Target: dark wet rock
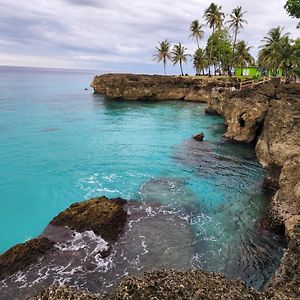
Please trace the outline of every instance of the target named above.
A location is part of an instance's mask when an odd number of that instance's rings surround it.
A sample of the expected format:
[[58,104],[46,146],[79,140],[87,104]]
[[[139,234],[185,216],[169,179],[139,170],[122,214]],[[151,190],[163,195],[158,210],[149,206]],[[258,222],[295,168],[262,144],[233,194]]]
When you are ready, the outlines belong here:
[[267,294],[270,299],[300,299],[300,216],[295,216],[286,221],[286,234],[289,241],[288,248],[281,262],[280,266],[277,270],[275,275],[268,285]]
[[137,100],[179,100],[203,102],[207,102],[212,94],[212,89],[216,87],[224,87],[227,85],[232,85],[234,86],[238,84],[237,79],[207,78],[169,76],[147,75],[123,74],[106,74],[95,77],[91,85],[93,88],[95,93],[99,93],[114,99]]
[[141,276],[137,277],[130,277],[124,280],[116,289],[110,299],[119,300],[124,299],[128,300],[133,299],[158,299],[162,300],[185,299],[208,299],[212,300],[231,299],[266,299],[262,294],[246,287],[241,281],[232,281],[225,279],[225,277],[219,274],[207,273],[199,270],[187,272],[161,270],[149,273],[145,273]]
[[22,244],[18,244],[10,249],[0,256],[0,280],[12,274],[17,271],[22,270],[32,264],[36,262],[42,257],[50,250],[53,249],[54,243],[46,238],[37,238],[28,241],[28,242]]
[[204,140],[204,133],[200,132],[202,133],[196,134],[198,135],[193,136],[194,139],[201,142]]
[[37,295],[35,296],[26,298],[26,300],[100,300],[103,299],[99,296],[91,294],[90,293],[74,289],[69,287],[63,286],[55,286],[55,285],[44,289]]
[[127,201],[121,198],[111,199],[104,197],[99,198],[94,198],[86,201],[73,204],[67,209],[54,218],[50,223],[51,225],[58,226],[66,226],[73,230],[80,232],[92,230],[96,235],[100,235],[103,239],[109,242],[112,242],[116,240],[118,235],[122,230],[127,218],[127,212],[122,208]]

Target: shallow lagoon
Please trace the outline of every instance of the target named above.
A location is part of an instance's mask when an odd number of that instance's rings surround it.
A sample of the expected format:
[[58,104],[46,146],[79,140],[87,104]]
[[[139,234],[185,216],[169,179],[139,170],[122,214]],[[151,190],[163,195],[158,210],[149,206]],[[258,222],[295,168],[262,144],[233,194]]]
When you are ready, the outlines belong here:
[[[258,224],[263,215],[267,197],[260,191],[264,173],[256,160],[253,148],[249,146],[226,143],[221,137],[224,132],[223,120],[219,117],[204,115],[205,104],[178,102],[115,102],[93,94],[91,89],[84,91],[92,79],[92,74],[85,72],[56,71],[24,69],[0,69],[0,203],[1,207],[0,222],[0,253],[17,243],[39,235],[53,217],[72,203],[95,196],[120,197],[137,201],[137,207],[144,202],[137,214],[135,206],[130,209],[136,212],[132,215],[134,227],[129,229],[116,248],[115,258],[125,255],[128,265],[121,264],[119,268],[128,270],[123,274],[116,270],[117,258],[107,281],[108,286],[116,274],[121,277],[127,272],[133,274],[156,267],[177,268],[203,268],[210,271],[220,271],[232,278],[240,277],[252,286],[262,287],[275,269],[282,254],[283,241],[280,237],[259,228]],[[205,143],[200,143],[190,138],[201,131],[205,133]],[[93,289],[95,282],[88,286],[83,280],[80,285]],[[66,283],[76,285],[71,277]],[[162,245],[159,252],[153,245]],[[170,235],[169,242],[162,242]],[[160,259],[165,252],[165,260]],[[132,246],[126,248],[126,243]]]

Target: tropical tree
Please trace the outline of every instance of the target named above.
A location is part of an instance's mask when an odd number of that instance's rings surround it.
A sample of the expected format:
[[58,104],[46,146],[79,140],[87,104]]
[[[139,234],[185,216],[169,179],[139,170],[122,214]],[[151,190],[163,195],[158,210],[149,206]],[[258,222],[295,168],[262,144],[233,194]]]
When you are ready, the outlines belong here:
[[279,26],[275,28],[273,28],[269,31],[267,36],[266,36],[262,39],[263,45],[259,47],[260,49],[258,57],[258,61],[261,66],[268,69],[275,71],[279,68],[282,62],[282,50],[281,48],[283,44],[284,38],[288,37],[288,33],[283,34],[283,30],[284,29]]
[[206,50],[210,59],[209,58],[210,64],[214,65],[215,72],[215,76],[217,71],[217,66],[220,70],[226,71],[229,69],[232,50],[231,43],[228,35],[228,31],[225,29],[221,30],[218,30],[213,33],[209,38],[207,44]]
[[292,70],[294,75],[300,76],[300,38],[297,38],[293,43],[292,47],[293,49],[293,65]]
[[246,41],[239,41],[236,45],[236,50],[234,53],[233,64],[237,67],[239,66],[241,69],[241,77],[243,74],[243,66],[247,66],[253,64],[254,62],[254,58],[251,56],[250,51],[251,47],[248,46],[245,42]]
[[[237,7],[233,9],[231,15],[230,13],[229,19],[226,23],[230,24],[229,25],[229,27],[233,32],[233,38],[232,57],[231,61],[233,59],[237,38],[237,36],[241,28],[242,29],[243,28],[243,24],[247,24],[247,22],[243,17],[246,12],[242,12],[242,8],[241,6],[237,6]],[[231,63],[231,70],[232,68],[232,61]]]
[[[300,1],[298,0],[288,0],[285,5],[284,7],[290,16],[297,19],[300,19]],[[300,21],[297,26],[297,28],[300,28]]]
[[172,61],[175,66],[178,62],[180,66],[181,73],[182,77],[184,75],[182,65],[183,61],[185,63],[187,62],[187,58],[191,55],[186,53],[187,48],[185,48],[181,43],[177,43],[179,44],[174,45],[172,52],[171,51],[172,57]]
[[[204,15],[205,21],[206,19],[206,23],[212,30],[212,34],[214,34],[215,30],[221,30],[221,29],[223,25],[223,21],[225,17],[224,13],[221,11],[222,7],[215,4],[216,3],[211,3],[209,7],[205,10]],[[212,64],[212,47],[210,47],[209,58],[209,76],[211,73],[210,65]]]
[[195,39],[197,43],[198,47],[198,49],[200,48],[199,44],[199,40],[203,38],[204,36],[203,25],[199,23],[199,21],[198,20],[194,20],[191,24],[189,29],[191,33],[189,37]]
[[167,60],[171,59],[170,46],[171,46],[170,42],[166,39],[164,41],[160,42],[158,47],[156,47],[156,52],[153,56],[153,60],[157,61],[158,63],[162,61],[163,62],[164,70],[164,75],[166,75],[166,70]]
[[196,74],[201,74],[201,72],[204,76],[204,70],[207,68],[208,64],[206,52],[203,49],[199,48],[198,48],[193,56],[193,66],[196,71]]
[[283,38],[282,38],[280,50],[280,63],[279,67],[282,68],[284,75],[292,75],[293,71],[293,67],[294,68],[296,64],[296,60],[295,53],[292,43],[289,37],[287,36]]

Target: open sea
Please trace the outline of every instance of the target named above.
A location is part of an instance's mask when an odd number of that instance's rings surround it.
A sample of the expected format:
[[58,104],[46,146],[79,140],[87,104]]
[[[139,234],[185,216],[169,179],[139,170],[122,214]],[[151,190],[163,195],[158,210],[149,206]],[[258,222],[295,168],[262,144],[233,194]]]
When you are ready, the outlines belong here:
[[[0,282],[0,294],[10,293],[9,289],[29,292],[37,284],[60,283],[86,288],[93,292],[100,292],[100,288],[112,286],[116,279],[158,267],[184,269],[197,268],[225,273],[229,278],[241,278],[250,286],[262,288],[274,271],[283,255],[284,239],[260,228],[259,224],[267,204],[267,199],[262,190],[264,171],[257,162],[253,146],[229,143],[221,138],[225,130],[223,118],[204,114],[205,104],[178,101],[156,102],[130,102],[109,100],[100,95],[95,95],[89,86],[95,72],[25,68],[0,67],[0,254],[14,245],[40,235],[53,217],[73,203],[97,196],[118,197],[133,200],[128,207],[131,217],[124,235],[116,245],[115,252],[108,262],[102,259],[95,260],[96,267],[88,272],[79,265],[68,271],[49,266],[54,262],[39,267],[39,282],[32,277],[35,269]],[[83,234],[73,233],[73,243],[60,247],[62,255],[69,249],[66,261],[70,261],[73,253],[87,248],[81,243],[88,239],[94,243],[88,257],[93,257],[95,247],[105,247],[105,241],[89,232]],[[204,131],[206,141],[202,143],[193,140],[191,136]],[[100,277],[103,283],[98,283]]]

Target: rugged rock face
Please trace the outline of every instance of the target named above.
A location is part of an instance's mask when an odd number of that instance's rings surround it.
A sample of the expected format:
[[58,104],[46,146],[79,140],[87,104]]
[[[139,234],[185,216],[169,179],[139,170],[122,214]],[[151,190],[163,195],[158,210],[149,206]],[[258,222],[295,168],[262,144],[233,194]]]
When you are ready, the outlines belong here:
[[286,234],[289,241],[288,249],[283,258],[281,264],[272,280],[271,281],[267,290],[267,294],[270,299],[300,299],[300,216],[295,216],[286,221]]
[[81,300],[101,300],[102,298],[96,295],[91,294],[83,291],[77,290],[74,289],[69,287],[63,286],[50,286],[50,287],[43,289],[38,295],[31,297],[25,298],[28,300]]
[[27,267],[31,264],[37,261],[47,252],[52,249],[55,243],[45,238],[36,238],[22,244],[18,244],[10,249],[0,256],[0,280],[10,275],[19,270],[21,270]]
[[300,84],[278,85],[273,83],[253,89],[229,94],[225,93],[221,94],[217,98],[209,100],[207,112],[216,113],[223,116],[228,127],[225,137],[241,142],[249,142],[257,140],[256,149],[257,156],[261,164],[267,171],[267,176],[265,182],[265,188],[273,193],[266,219],[268,226],[279,229],[284,227],[289,242],[287,250],[277,271],[266,292],[267,299],[300,299],[300,170]]
[[236,86],[238,83],[236,79],[231,79],[231,83],[227,80],[222,79],[206,78],[188,77],[148,75],[120,74],[104,74],[106,75],[96,76],[91,84],[95,93],[99,93],[114,99],[135,100],[180,100],[206,102],[211,98],[212,88],[216,87],[221,88],[227,86]]
[[[73,204],[69,208],[62,212],[51,221],[50,224],[56,226],[66,226],[78,232],[92,230],[95,234],[99,235],[108,242],[112,243],[116,240],[118,235],[122,230],[127,218],[127,213],[123,207],[126,202],[127,201],[120,198],[113,199],[111,200],[105,197],[98,198],[94,198],[83,202]],[[58,249],[54,248],[55,242],[43,237],[38,237],[23,244],[19,244],[13,247],[0,256],[0,280],[18,271],[23,270],[40,259],[50,251],[55,251]]]
[[92,230],[96,235],[100,235],[104,239],[109,242],[115,241],[118,235],[122,230],[127,218],[127,213],[123,208],[123,206],[127,201],[119,198],[109,200],[108,198],[104,197],[94,198],[86,201],[73,204],[67,209],[54,218],[50,223],[51,225],[58,226],[66,226],[78,232]]

